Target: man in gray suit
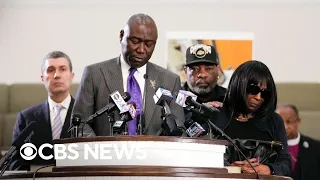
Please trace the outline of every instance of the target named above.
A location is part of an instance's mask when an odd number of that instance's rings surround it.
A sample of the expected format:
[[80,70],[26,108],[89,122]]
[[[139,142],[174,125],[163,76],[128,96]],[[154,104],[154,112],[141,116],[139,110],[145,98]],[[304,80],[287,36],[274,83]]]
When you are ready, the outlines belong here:
[[[109,95],[118,90],[122,95],[125,91],[131,93],[131,100],[137,104],[137,113],[142,115],[143,135],[157,135],[161,127],[161,107],[154,103],[153,96],[159,87],[169,90],[175,96],[179,91],[181,84],[179,76],[161,67],[149,62],[155,47],[158,36],[156,24],[150,16],[143,14],[136,14],[129,19],[124,29],[120,31],[120,42],[122,52],[120,56],[109,60],[94,64],[85,67],[81,82],[77,94],[73,111],[74,114],[79,114],[84,120],[97,111],[106,106],[109,102]],[[110,125],[107,114],[103,114],[95,119],[91,125],[94,131],[97,136],[106,136],[110,135]],[[174,98],[169,104],[170,109],[177,118],[177,125],[182,127],[184,122],[184,117],[183,108],[176,104]],[[129,135],[137,135],[137,123],[141,120],[138,115],[136,120],[128,123],[129,129]],[[130,127],[135,132],[130,134]],[[133,87],[131,80],[137,85]]]

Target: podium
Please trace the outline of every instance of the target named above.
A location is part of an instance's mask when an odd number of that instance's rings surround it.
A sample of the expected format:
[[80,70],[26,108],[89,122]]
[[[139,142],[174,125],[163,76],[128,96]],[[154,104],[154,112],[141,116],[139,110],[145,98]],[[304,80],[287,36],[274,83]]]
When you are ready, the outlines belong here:
[[[224,155],[228,142],[223,140],[210,140],[190,138],[155,136],[115,136],[112,137],[74,138],[54,140],[54,144],[60,148],[55,152],[56,156],[56,165],[51,172],[37,172],[35,175],[36,179],[45,180],[67,179],[70,180],[98,180],[102,179],[119,180],[200,180],[256,179],[255,174],[228,173],[228,171],[224,166]],[[34,173],[29,172],[25,173],[17,173],[3,176],[2,179],[32,179]],[[273,179],[277,180],[292,179],[284,177],[260,175],[260,179]],[[59,156],[57,151],[61,151]]]

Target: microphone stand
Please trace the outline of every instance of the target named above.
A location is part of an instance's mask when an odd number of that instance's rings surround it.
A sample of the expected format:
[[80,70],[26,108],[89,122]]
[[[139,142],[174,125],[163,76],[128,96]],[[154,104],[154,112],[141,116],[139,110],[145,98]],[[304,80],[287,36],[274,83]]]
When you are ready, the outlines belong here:
[[257,179],[260,179],[260,177],[256,170],[255,169],[249,161],[248,159],[243,153],[240,149],[227,134],[223,133],[225,132],[223,131],[213,123],[209,120],[211,119],[206,118],[208,123],[209,123],[210,126],[208,127],[212,127],[219,132],[222,136],[223,137],[233,145],[240,153],[245,159],[248,163],[255,173],[257,177]]
[[[113,136],[114,134],[113,130],[113,126],[115,122],[114,118],[112,118],[108,113],[108,118],[110,123],[109,124],[110,136]],[[115,115],[114,113],[113,115]]]
[[[164,100],[161,104],[161,114],[162,122],[163,124],[166,120],[168,115],[172,114],[171,113],[170,109],[168,105]],[[157,133],[156,135],[159,136],[163,133],[164,129],[162,127]]]
[[[80,117],[73,116],[72,121],[72,123],[74,127],[74,137],[78,137],[78,129],[80,125],[81,121]],[[83,134],[83,129],[82,132]]]
[[142,109],[140,113],[139,111],[139,117],[138,124],[137,128],[138,126],[138,131],[139,135],[143,135],[145,133],[144,131],[145,121],[144,123],[145,119],[141,119],[145,117],[141,117],[144,116],[145,104],[146,103],[145,99],[147,88],[146,88],[147,86],[146,85],[148,77],[148,75],[146,74],[144,74],[143,77],[145,81],[144,90],[142,100],[142,106],[141,110]]
[[4,163],[0,173],[0,180],[1,178],[9,165],[10,165],[13,159],[12,160],[12,156],[9,160]]
[[[209,130],[209,139],[213,140],[211,139],[213,139],[213,135],[212,128],[211,124],[208,122]],[[207,121],[209,121],[208,119]]]

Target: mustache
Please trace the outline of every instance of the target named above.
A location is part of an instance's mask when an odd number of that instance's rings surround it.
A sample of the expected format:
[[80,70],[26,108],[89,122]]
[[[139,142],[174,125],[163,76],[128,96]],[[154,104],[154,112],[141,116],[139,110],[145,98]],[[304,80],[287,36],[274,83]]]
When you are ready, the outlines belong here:
[[209,83],[204,79],[199,78],[196,82],[196,84],[201,83]]

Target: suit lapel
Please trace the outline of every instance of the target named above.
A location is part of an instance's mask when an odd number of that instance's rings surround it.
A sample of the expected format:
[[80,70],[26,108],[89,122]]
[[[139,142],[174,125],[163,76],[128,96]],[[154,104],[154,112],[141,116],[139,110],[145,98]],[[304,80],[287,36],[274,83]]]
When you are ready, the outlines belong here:
[[64,125],[63,125],[61,133],[60,138],[67,138],[71,137],[69,132],[68,131],[69,128],[71,123],[70,124],[71,115],[74,103],[74,101],[75,101],[73,97],[71,97],[71,102],[70,102],[66,117],[64,123]]
[[153,117],[153,113],[154,113],[156,107],[153,97],[155,93],[159,87],[160,84],[158,71],[157,70],[151,63],[148,63],[146,72],[148,76],[145,83],[146,92],[145,99],[145,106],[144,110],[145,114],[145,129],[147,130],[150,124]]
[[[37,118],[37,122],[40,124],[44,124],[45,128],[49,129],[48,130],[48,135],[50,135],[52,140],[52,134],[50,118],[50,113],[48,101],[46,101],[41,105],[41,109],[38,111],[37,111],[34,113],[36,118]],[[39,126],[42,127],[44,126]]]
[[298,167],[301,168],[300,171],[301,174],[299,175],[304,174],[305,169],[303,168],[308,167],[309,167],[308,165],[308,161],[304,161],[306,160],[300,157],[307,157],[309,156],[308,152],[309,152],[308,150],[309,146],[309,142],[305,139],[303,135],[302,134],[300,139],[299,146],[299,154],[297,160],[298,158],[297,163]]
[[108,67],[104,66],[101,66],[100,68],[104,76],[104,78],[108,88],[109,88],[110,92],[111,93],[115,91],[119,91],[120,94],[123,94],[124,92],[123,84],[123,80],[121,68],[120,61],[120,57],[117,58],[113,59],[112,59],[109,66]]

